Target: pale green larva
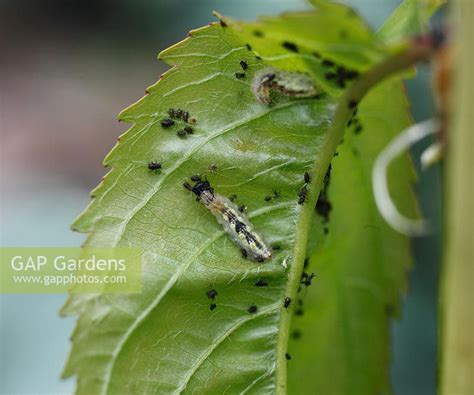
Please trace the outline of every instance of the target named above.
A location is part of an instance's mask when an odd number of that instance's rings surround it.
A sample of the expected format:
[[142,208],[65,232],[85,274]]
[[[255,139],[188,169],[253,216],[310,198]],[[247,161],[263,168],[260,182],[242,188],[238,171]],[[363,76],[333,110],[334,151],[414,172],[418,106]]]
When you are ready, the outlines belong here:
[[254,231],[253,226],[247,218],[243,214],[239,212],[235,204],[225,197],[215,193],[208,181],[197,180],[195,186],[185,183],[184,187],[196,194],[201,202],[215,216],[217,220],[223,227],[226,233],[229,234],[236,244],[238,244],[244,257],[252,259],[260,263],[268,259],[272,256],[270,248],[265,243],[260,235]]
[[290,97],[305,98],[314,97],[320,92],[309,75],[305,74],[306,73],[284,71],[273,68],[266,68],[257,72],[254,77],[252,83],[252,90],[257,101],[268,106],[273,102],[270,95],[271,91],[275,91],[282,95]]

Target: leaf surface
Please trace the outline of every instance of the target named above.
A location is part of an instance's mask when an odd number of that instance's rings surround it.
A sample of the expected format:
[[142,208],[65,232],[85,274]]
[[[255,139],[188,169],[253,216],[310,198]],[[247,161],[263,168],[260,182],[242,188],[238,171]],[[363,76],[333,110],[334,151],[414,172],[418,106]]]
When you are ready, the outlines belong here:
[[[359,105],[357,116],[363,127],[361,133],[355,133],[355,124],[349,127],[333,161],[330,181],[327,192],[332,207],[328,222],[316,214],[314,218],[309,251],[309,264],[305,271],[317,273],[312,287],[308,289],[303,288],[294,306],[289,348],[292,359],[289,365],[289,393],[311,393],[316,389],[322,393],[339,394],[390,394],[389,372],[390,356],[390,319],[399,315],[400,298],[407,290],[406,272],[412,263],[409,239],[397,233],[382,220],[374,203],[371,178],[373,162],[382,149],[401,131],[411,124],[408,104],[400,78],[409,74],[403,73],[373,89]],[[377,34],[379,38],[391,43],[419,32],[442,1],[413,2],[408,0],[401,4]],[[389,167],[390,192],[398,208],[408,217],[416,217],[418,213],[411,187],[414,181],[413,169],[408,156],[402,156]],[[406,23],[416,16],[416,25]]]

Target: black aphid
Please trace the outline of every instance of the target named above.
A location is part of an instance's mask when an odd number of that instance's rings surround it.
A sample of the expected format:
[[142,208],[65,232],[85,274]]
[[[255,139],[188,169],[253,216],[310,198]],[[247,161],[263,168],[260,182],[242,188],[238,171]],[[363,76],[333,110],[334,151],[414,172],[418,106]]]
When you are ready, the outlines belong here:
[[222,20],[219,21],[221,26],[223,27],[227,27],[227,24]]
[[247,50],[251,51],[252,50],[252,46],[251,48],[250,44],[246,43],[248,44],[245,44],[245,45],[247,49]]
[[212,289],[206,292],[208,298],[214,300],[216,296],[217,298],[218,292],[214,289]]
[[172,126],[173,124],[174,126],[174,121],[172,119],[168,118],[165,119],[160,122],[162,127],[164,128],[168,128]]
[[246,208],[246,207],[245,205],[241,205],[239,206],[238,207],[238,211],[242,213],[244,213],[244,212]]
[[307,185],[310,182],[311,178],[308,172],[305,172],[304,175],[304,181]]
[[315,276],[314,272],[309,275],[306,273],[302,273],[306,275],[305,276],[301,278],[301,283],[307,287],[309,287],[312,283],[312,281]]
[[255,257],[256,262],[260,263],[264,262],[265,259],[261,256],[256,256],[258,257]]
[[302,267],[307,268],[309,264],[309,260],[307,257],[304,261],[304,266]]
[[268,286],[268,282],[267,281],[262,279],[258,279],[255,283],[255,286],[260,287],[264,287]]
[[188,134],[193,134],[194,132],[193,128],[189,126],[186,126],[183,130]]
[[291,334],[292,335],[290,335],[292,339],[296,340],[301,338],[302,334],[302,333],[299,329],[295,329]]
[[298,316],[302,316],[304,313],[303,309],[299,308],[295,311],[295,315]]
[[273,245],[272,248],[272,250],[276,251],[281,250],[281,246],[279,245]]
[[284,306],[286,309],[290,306],[291,302],[291,298],[289,297],[285,297],[284,302]]
[[150,171],[156,171],[161,169],[162,168],[162,164],[161,162],[151,161],[153,162],[149,162],[147,166]]
[[307,188],[305,184],[300,190],[298,194],[299,198],[297,203],[301,205],[305,203],[307,195]]
[[360,124],[356,126],[354,130],[355,135],[356,134],[359,134],[363,129],[362,124],[361,126]]
[[210,184],[207,180],[203,180],[205,181],[200,181],[198,182],[193,186],[186,182],[183,185],[185,188],[192,192],[197,196],[199,197],[203,191],[209,191],[213,195],[214,191]]
[[211,305],[209,306],[211,311],[212,311],[218,306],[216,304],[212,303],[213,304],[209,304]]
[[176,135],[180,138],[186,138],[188,134],[184,129],[182,130],[180,130],[176,132]]
[[291,355],[288,353],[286,353],[285,356],[287,360],[291,360]]
[[251,314],[252,314],[256,313],[258,309],[256,305],[252,305],[248,308],[248,312]]
[[281,197],[281,195],[277,190],[273,189],[272,192],[274,200],[275,199],[277,199]]
[[325,59],[322,61],[322,65],[327,67],[331,67],[335,65],[336,64],[332,61],[327,59]]
[[241,253],[244,258],[247,258],[248,256],[248,254],[246,250],[245,249],[241,249]]
[[236,72],[235,75],[236,78],[239,79],[244,79],[246,74],[244,73],[246,72]]
[[237,195],[236,194],[232,194],[227,198],[232,202],[233,202],[237,199]]
[[264,200],[268,202],[272,200],[272,196],[270,195],[268,195],[264,197]]
[[246,61],[242,60],[238,63],[240,63],[240,65],[244,71],[248,68],[248,65]]
[[337,83],[337,85],[341,88],[345,88],[346,84],[345,85],[345,80],[342,78],[338,78]]
[[208,167],[208,169],[210,172],[214,172],[218,170],[218,166],[214,164],[210,164]]
[[253,33],[254,36],[261,38],[265,35],[264,34],[262,31],[258,30],[254,30]]
[[285,40],[282,44],[283,47],[288,50],[292,52],[299,52],[298,46],[294,43],[286,41]]
[[354,109],[357,105],[357,101],[353,100],[350,100],[348,103],[348,108],[350,109]]
[[192,175],[190,179],[194,182],[198,182],[202,180],[200,176],[198,175]]

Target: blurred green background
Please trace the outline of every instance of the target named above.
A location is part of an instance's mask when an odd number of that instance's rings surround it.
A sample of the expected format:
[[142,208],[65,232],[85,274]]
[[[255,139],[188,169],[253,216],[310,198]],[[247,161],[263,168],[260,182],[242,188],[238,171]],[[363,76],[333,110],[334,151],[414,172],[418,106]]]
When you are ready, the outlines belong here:
[[[0,0],[0,128],[1,132],[0,185],[0,245],[5,246],[79,246],[85,236],[70,232],[69,224],[88,203],[89,193],[105,172],[100,162],[128,126],[116,123],[116,114],[143,95],[145,88],[155,82],[166,67],[155,59],[159,51],[184,38],[188,30],[204,25],[213,20],[212,9],[237,18],[250,20],[262,15],[310,8],[304,0],[94,0]],[[59,376],[69,348],[69,337],[74,325],[74,319],[61,319],[57,314],[65,295],[2,295],[0,299],[0,394],[73,393],[74,380],[60,381]],[[394,390],[397,395],[427,395],[435,393],[436,375],[436,295],[439,248],[439,169],[435,168],[422,174],[416,185],[424,215],[435,219],[437,229],[432,236],[414,240],[413,248],[417,263],[411,274],[411,291],[406,297],[401,320],[392,325],[393,361],[391,370]],[[433,115],[428,69],[422,69],[416,79],[406,83],[414,118],[419,121]],[[397,0],[346,0],[376,29],[401,1]],[[415,159],[429,142],[414,147]]]

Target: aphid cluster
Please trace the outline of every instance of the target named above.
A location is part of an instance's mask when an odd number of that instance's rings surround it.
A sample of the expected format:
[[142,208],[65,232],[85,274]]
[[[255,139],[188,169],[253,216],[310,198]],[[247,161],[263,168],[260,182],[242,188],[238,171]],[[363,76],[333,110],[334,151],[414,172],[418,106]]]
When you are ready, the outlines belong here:
[[270,258],[272,255],[270,248],[266,245],[261,236],[253,230],[253,226],[250,222],[229,199],[216,193],[208,181],[199,179],[193,186],[187,182],[183,184],[185,188],[194,193],[199,201],[215,216],[217,220],[240,248],[244,257],[248,257],[258,262],[262,262]]
[[323,218],[324,222],[329,222],[329,214],[332,208],[332,206],[328,199],[327,193],[330,182],[330,176],[332,168],[330,164],[329,166],[324,179],[323,186],[319,195],[317,203],[315,208],[317,213]]
[[289,297],[285,297],[284,302],[284,308],[286,308],[286,309],[290,306],[291,302],[291,298]]
[[328,81],[333,81],[341,88],[345,88],[347,82],[353,80],[359,76],[359,72],[355,70],[348,69],[343,66],[337,65],[332,61],[327,59],[325,59],[320,63],[325,67],[331,68],[331,71],[328,71],[325,75],[325,79]]
[[[168,118],[163,119],[160,123],[162,127],[166,129],[170,128],[176,124],[176,122],[183,122],[187,124],[189,123],[193,124],[196,123],[196,119],[190,116],[189,112],[182,109],[178,109],[170,108],[168,111]],[[176,135],[181,138],[185,138],[189,135],[194,133],[194,129],[191,126],[187,125],[181,129],[176,132]]]
[[280,70],[273,68],[265,68],[256,73],[252,82],[252,90],[257,101],[268,106],[272,104],[271,92],[275,92],[281,95],[289,97],[302,98],[315,97],[319,92],[310,76],[304,73],[298,72],[291,72]]

